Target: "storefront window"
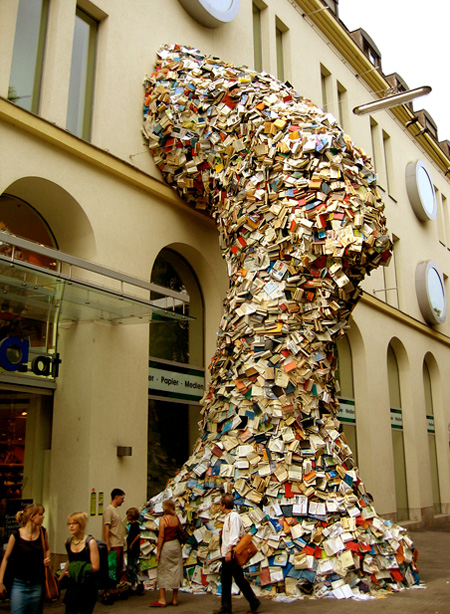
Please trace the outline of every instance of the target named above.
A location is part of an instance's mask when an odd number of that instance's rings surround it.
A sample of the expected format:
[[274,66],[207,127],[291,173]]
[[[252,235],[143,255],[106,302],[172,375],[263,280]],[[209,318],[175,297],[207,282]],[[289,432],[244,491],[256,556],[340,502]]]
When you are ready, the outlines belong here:
[[28,503],[34,502],[43,502],[43,494],[48,487],[49,471],[49,451],[51,447],[52,407],[52,396],[38,393],[8,391],[6,385],[0,383],[0,547],[6,543],[15,526],[15,513]]
[[340,406],[338,416],[340,422],[340,426],[352,451],[355,464],[358,464],[356,426],[356,416],[354,396],[353,375],[353,368],[351,347],[347,335],[345,335],[337,342],[337,351],[338,359],[336,373],[336,378],[339,383],[340,388],[339,393],[339,400]]
[[[204,376],[203,365],[203,302],[199,284],[190,266],[179,254],[169,249],[163,249],[154,263],[151,279],[153,283],[178,292],[185,292],[189,297],[189,307],[175,304],[175,311],[196,318],[188,321],[163,321],[159,316],[154,316],[150,324],[149,398],[148,431],[148,498],[163,489],[168,479],[173,476],[187,459],[198,436],[198,423],[200,419],[200,408],[199,401],[203,395]],[[164,300],[153,294],[151,300],[157,303]]]
[[400,380],[400,374],[396,354],[390,345],[388,349],[387,361],[390,405],[391,427],[393,454],[393,461],[396,495],[397,521],[407,520],[409,517],[409,509],[405,455],[402,415]]

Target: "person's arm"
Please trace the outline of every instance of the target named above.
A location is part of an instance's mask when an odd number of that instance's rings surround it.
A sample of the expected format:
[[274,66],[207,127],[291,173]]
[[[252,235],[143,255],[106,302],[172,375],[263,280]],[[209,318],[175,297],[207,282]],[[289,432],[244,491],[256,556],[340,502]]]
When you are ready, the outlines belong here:
[[108,553],[109,553],[111,549],[110,544],[110,525],[108,524],[104,524],[104,540],[107,546]]
[[107,550],[109,554],[111,549],[110,538],[110,530],[112,522],[111,510],[109,506],[105,510],[103,516],[103,534],[104,540],[107,546]]
[[50,552],[48,538],[48,532],[44,530],[45,553],[44,551],[44,564],[45,566],[49,566],[51,561],[50,556]]
[[0,566],[0,594],[2,595],[6,592],[6,588],[4,584],[3,584],[5,572],[7,567],[8,562],[14,547],[15,543],[15,537],[11,534],[8,542],[7,547]]
[[[137,522],[133,522],[130,527],[129,534],[129,538],[133,537],[132,541],[128,544],[128,550],[131,550],[134,545],[140,538],[140,530],[139,523]],[[133,536],[134,533],[134,538]]]
[[225,559],[228,563],[232,558],[232,550],[237,544],[240,538],[241,520],[237,513],[230,512],[229,523],[228,546],[228,550],[225,556]]
[[100,561],[99,552],[96,540],[94,539],[90,539],[89,543],[90,559],[92,567],[92,572],[96,572],[99,571],[100,567]]

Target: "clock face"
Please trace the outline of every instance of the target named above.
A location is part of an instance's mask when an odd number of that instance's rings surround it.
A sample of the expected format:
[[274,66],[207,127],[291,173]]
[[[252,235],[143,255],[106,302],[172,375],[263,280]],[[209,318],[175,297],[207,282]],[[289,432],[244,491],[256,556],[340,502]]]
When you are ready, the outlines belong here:
[[178,0],[188,14],[196,20],[200,24],[210,28],[215,28],[219,26],[232,21],[237,15],[239,10],[240,0]]
[[408,164],[406,168],[406,186],[409,199],[417,218],[424,222],[436,219],[437,211],[437,203],[435,189],[428,169],[424,162],[417,160]]
[[443,324],[447,316],[447,306],[446,293],[442,274],[436,264],[431,261],[419,263],[416,270],[416,292],[419,305],[422,314],[425,320],[430,324]]

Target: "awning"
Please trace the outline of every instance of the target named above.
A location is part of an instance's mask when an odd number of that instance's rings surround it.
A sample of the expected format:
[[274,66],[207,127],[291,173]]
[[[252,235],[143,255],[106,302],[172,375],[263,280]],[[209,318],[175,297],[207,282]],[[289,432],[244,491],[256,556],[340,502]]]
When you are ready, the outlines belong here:
[[[46,322],[85,321],[106,321],[116,324],[125,324],[173,320],[194,320],[186,314],[190,298],[187,293],[177,292],[71,256],[0,231],[0,318],[5,319],[23,316]],[[35,260],[48,258],[54,268],[46,268],[31,262],[30,253],[36,256]]]

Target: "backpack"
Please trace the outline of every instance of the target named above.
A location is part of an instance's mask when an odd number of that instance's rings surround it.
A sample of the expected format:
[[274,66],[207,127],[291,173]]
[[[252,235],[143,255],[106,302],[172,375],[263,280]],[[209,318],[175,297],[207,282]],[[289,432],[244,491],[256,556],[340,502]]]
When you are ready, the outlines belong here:
[[95,539],[99,552],[99,556],[100,566],[98,574],[99,580],[99,588],[104,589],[108,588],[110,583],[109,580],[108,553],[107,545],[104,541],[98,540],[93,537],[92,535],[88,535],[86,539],[86,545],[88,546],[90,540]]
[[[99,589],[107,589],[110,585],[109,581],[108,558],[108,552],[106,543],[102,541],[96,539],[91,535],[87,535],[85,545],[89,548],[89,543],[91,539],[95,539],[99,551],[99,558],[100,566],[98,574],[99,584]],[[69,553],[70,546],[70,538],[66,542],[66,548]]]

